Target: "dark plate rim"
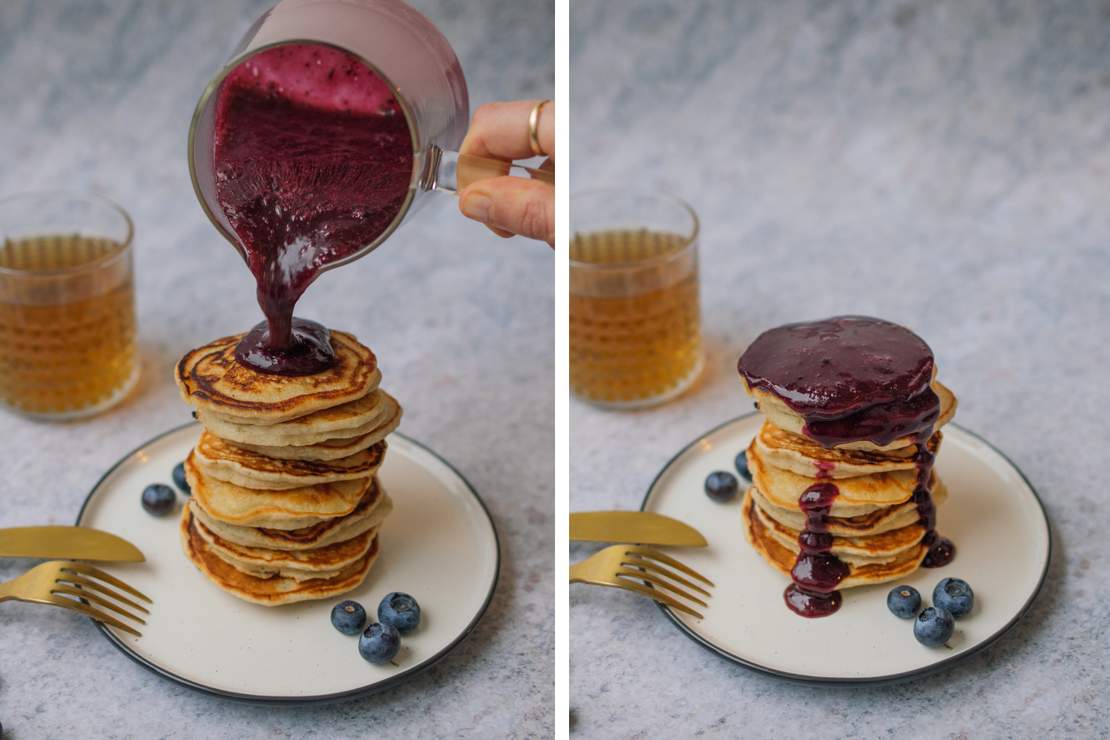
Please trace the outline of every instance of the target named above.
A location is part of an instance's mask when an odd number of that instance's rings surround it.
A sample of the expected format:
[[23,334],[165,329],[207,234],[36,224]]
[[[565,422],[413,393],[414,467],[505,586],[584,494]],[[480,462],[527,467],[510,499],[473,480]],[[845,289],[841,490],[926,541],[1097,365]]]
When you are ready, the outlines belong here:
[[[425,451],[444,465],[462,481],[481,508],[490,526],[494,540],[496,557],[494,575],[485,599],[473,618],[455,639],[437,653],[412,667],[378,682],[342,692],[310,696],[272,696],[241,693],[218,689],[185,678],[148,660],[134,651],[104,625],[98,622],[92,622],[116,648],[133,661],[161,677],[204,694],[251,704],[295,706],[333,703],[376,694],[398,686],[426,670],[440,661],[470,635],[486,612],[494,596],[501,574],[501,544],[496,526],[487,506],[470,482],[450,462],[422,443],[398,431],[390,434],[399,437]],[[78,513],[76,524],[80,525],[86,509],[101,486],[117,469],[147,447],[166,437],[199,424],[193,420],[156,435],[124,455],[99,478],[86,497]]]
[[[996,632],[966,651],[924,667],[901,673],[865,678],[824,677],[793,673],[768,667],[741,657],[719,647],[695,632],[679,619],[669,607],[658,602],[656,604],[668,619],[687,637],[719,657],[757,672],[797,683],[816,686],[862,687],[898,683],[946,670],[989,647],[1007,632],[1027,613],[1042,590],[1053,554],[1053,539],[1047,511],[1037,491],[1021,469],[1004,453],[980,435],[960,425],[950,425],[978,440],[996,453],[1012,467],[1028,487],[1039,507],[1045,524],[1048,546],[1043,567],[1036,586],[1028,599],[1011,620]],[[678,460],[703,439],[728,426],[757,415],[759,412],[749,412],[726,421],[702,433],[671,457],[651,482],[639,509],[644,511],[662,477]]]

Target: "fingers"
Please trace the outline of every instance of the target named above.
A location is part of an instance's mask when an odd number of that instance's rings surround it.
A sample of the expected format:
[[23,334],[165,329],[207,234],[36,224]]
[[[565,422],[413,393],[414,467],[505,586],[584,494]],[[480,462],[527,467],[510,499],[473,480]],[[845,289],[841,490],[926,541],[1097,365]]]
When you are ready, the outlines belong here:
[[544,241],[553,247],[554,241],[554,190],[549,184],[508,176],[483,180],[466,188],[460,195],[459,206],[463,214],[486,225],[500,236],[519,235]]
[[[529,143],[528,126],[529,115],[537,100],[488,103],[481,106],[475,111],[471,125],[459,153],[508,160],[528,158],[534,156]],[[541,110],[537,130],[537,136],[544,154],[554,158],[555,147],[554,102],[548,102]]]

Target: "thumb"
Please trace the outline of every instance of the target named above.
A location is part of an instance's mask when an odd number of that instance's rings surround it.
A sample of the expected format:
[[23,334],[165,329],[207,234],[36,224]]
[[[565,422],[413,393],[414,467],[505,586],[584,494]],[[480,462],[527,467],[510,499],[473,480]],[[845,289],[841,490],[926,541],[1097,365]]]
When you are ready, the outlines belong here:
[[463,214],[494,229],[544,241],[553,247],[554,241],[554,189],[546,183],[515,177],[504,176],[482,180],[469,186],[460,194],[459,207]]

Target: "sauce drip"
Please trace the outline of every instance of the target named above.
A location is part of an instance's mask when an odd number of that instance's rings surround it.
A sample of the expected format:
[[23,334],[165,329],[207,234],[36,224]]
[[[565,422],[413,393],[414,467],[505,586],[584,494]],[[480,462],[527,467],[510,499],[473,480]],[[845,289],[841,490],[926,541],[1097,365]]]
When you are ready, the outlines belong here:
[[817,617],[828,616],[838,610],[842,600],[837,587],[850,570],[841,560],[831,553],[832,535],[828,533],[828,518],[834,501],[839,494],[837,486],[830,482],[819,482],[808,487],[799,498],[798,504],[807,520],[798,540],[800,551],[791,572],[792,582],[784,592],[784,600],[788,608],[804,617]]
[[413,172],[412,140],[405,115],[387,82],[349,53],[323,45],[302,43],[277,46],[249,57],[225,77],[217,94],[213,150],[217,199],[243,249],[246,261],[257,282],[257,299],[266,319],[266,330],[256,328],[241,341],[236,359],[262,372],[295,375],[318,373],[336,362],[327,332],[318,324],[293,319],[294,305],[324,267],[347,257],[388,230],[404,205]]

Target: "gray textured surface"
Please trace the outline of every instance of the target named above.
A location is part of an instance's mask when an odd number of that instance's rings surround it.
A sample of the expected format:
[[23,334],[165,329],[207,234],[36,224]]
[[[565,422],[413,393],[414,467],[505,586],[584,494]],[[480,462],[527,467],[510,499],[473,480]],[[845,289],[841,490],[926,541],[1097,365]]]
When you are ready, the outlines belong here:
[[[255,708],[208,698],[155,677],[117,653],[87,622],[54,610],[9,603],[0,607],[0,711],[7,737],[408,737],[549,735],[552,727],[553,654],[551,584],[552,480],[552,256],[545,244],[502,240],[460,216],[445,196],[369,258],[327,275],[308,291],[299,313],[354,332],[378,352],[387,386],[407,407],[403,429],[452,461],[485,497],[500,530],[504,560],[502,580],[490,611],[475,633],[450,657],[410,684],[375,698],[312,709]],[[144,367],[141,389],[125,406],[92,421],[63,425],[34,424],[0,412],[0,524],[71,523],[87,491],[109,464],[150,437],[189,418],[171,382],[171,366],[184,351],[213,338],[244,329],[260,318],[251,277],[229,245],[210,227],[192,193],[184,156],[187,125],[197,96],[239,36],[267,2],[42,2],[7,0],[0,5],[0,141],[5,142],[0,193],[50,186],[97,187],[125,205],[136,221],[139,314]],[[414,3],[443,29],[461,58],[474,102],[552,94],[553,27],[551,2],[425,0]],[[26,563],[0,563],[0,578],[11,577]]]
[[1016,461],[1039,490],[1054,525],[1056,550],[1045,589],[1030,614],[1002,641],[952,671],[900,686],[859,690],[809,688],[758,675],[717,659],[677,633],[651,604],[608,589],[571,587],[571,702],[575,731],[583,737],[870,737],[1093,737],[1110,733],[1110,640],[1105,612],[1110,514],[1104,493],[1110,350],[1110,118],[1110,5],[1104,2],[942,2],[624,3],[576,0],[571,4],[573,188],[625,182],[661,187],[687,198],[703,216],[703,309],[711,355],[704,383],[698,391],[661,409],[634,414],[608,413],[572,403],[572,509],[637,507],[653,475],[683,444],[719,422],[751,408],[733,375],[735,357],[758,332],[776,323],[843,312],[867,312],[891,318],[916,328],[936,350],[942,379],[961,396],[957,421],[987,437]]

